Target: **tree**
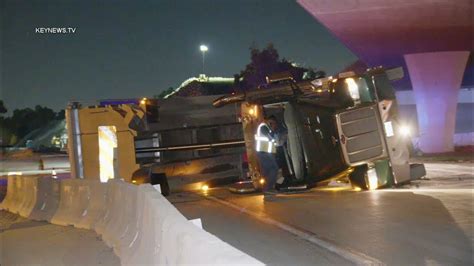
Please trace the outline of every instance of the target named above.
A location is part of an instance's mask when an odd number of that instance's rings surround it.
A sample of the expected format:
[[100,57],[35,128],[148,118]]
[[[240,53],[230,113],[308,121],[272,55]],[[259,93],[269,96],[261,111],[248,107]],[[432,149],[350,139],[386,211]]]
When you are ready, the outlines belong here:
[[325,77],[326,75],[325,71],[319,70],[317,71],[312,68],[309,68],[303,75],[302,79],[305,80],[311,80]]
[[174,90],[174,88],[173,87],[169,87],[168,89],[162,91],[157,97],[158,99],[162,99],[167,95],[173,92]]
[[29,108],[19,109],[14,109],[12,116],[1,119],[1,126],[3,130],[10,132],[18,138],[16,139],[21,139],[31,132],[47,125],[51,122],[55,120],[59,120],[64,119],[64,115],[63,111],[56,113],[52,109],[38,105],[33,109]]
[[0,114],[3,114],[7,112],[8,111],[4,104],[3,100],[0,100]]
[[56,113],[56,118],[54,119],[58,120],[62,120],[65,119],[65,111],[66,110],[62,109],[60,111]]
[[[261,50],[254,46],[250,47],[250,56],[251,62],[247,65],[245,69],[238,74],[234,75],[234,84],[235,90],[242,91],[253,89],[257,87],[265,86],[266,82],[266,77],[272,74],[280,72],[289,72],[295,81],[299,81],[306,79],[324,77],[325,75],[324,71],[316,71],[313,69],[308,69],[300,67],[293,63],[292,63],[285,59],[280,59],[279,54],[271,42],[265,49]],[[305,75],[306,72],[310,72],[309,73]]]

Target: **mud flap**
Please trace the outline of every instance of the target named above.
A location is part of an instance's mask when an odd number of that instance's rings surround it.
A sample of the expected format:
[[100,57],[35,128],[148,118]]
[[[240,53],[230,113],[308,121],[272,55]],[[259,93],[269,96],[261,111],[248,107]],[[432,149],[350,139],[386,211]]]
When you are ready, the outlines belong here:
[[352,186],[355,187],[359,188],[363,190],[367,190],[369,188],[368,185],[366,178],[366,174],[368,169],[367,165],[362,165],[355,167],[355,168],[353,172],[349,174],[349,179],[351,183]]
[[410,178],[411,180],[415,180],[423,178],[425,175],[426,177],[426,170],[424,164],[410,164]]
[[151,185],[155,185],[159,184],[161,189],[161,192],[163,196],[169,196],[170,194],[170,188],[168,183],[167,178],[165,173],[151,173],[150,178],[150,183]]

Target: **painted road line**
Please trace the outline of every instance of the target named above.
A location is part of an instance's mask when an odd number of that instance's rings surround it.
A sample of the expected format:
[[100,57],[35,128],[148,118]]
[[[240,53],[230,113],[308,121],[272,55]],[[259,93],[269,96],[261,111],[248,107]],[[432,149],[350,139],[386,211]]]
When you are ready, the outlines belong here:
[[369,191],[372,193],[379,193],[400,192],[414,192],[414,193],[419,192],[423,192],[442,193],[452,193],[463,194],[465,193],[470,194],[474,193],[474,189],[470,189],[450,188],[441,189],[439,188],[415,188],[411,189],[389,189],[385,190]]
[[341,246],[332,241],[324,239],[317,235],[304,229],[299,228],[275,220],[262,213],[258,213],[247,209],[225,200],[212,196],[204,196],[206,199],[214,201],[236,210],[242,213],[244,213],[267,224],[275,226],[285,231],[301,238],[309,242],[327,250],[349,261],[358,265],[385,265],[380,261],[367,255],[346,247]]

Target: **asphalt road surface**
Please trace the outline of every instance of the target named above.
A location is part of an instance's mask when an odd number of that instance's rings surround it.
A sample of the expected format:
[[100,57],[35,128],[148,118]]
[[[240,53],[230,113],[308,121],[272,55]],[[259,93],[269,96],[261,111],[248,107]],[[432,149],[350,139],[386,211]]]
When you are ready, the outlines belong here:
[[53,225],[46,222],[40,222],[28,220],[11,213],[4,211],[0,211],[0,265],[69,265],[110,265],[116,266],[120,265],[120,261],[111,248],[108,248],[100,238],[94,231],[82,229],[77,229],[71,226],[63,226]]
[[[473,265],[473,187],[474,176],[472,163],[430,163],[426,165],[428,174],[427,179],[414,182],[410,185],[400,188],[358,192],[344,186],[317,188],[305,193],[280,195],[273,201],[263,201],[262,194],[235,195],[223,188],[210,190],[206,193],[185,192],[172,194],[168,199],[189,219],[202,218],[203,228],[230,244],[269,265],[341,265],[360,264],[417,265]],[[119,260],[94,232],[27,220],[7,212],[0,212],[0,265],[25,264],[58,265],[120,265]]]
[[428,173],[427,179],[414,182],[410,185],[400,188],[374,191],[356,192],[347,187],[318,188],[306,193],[277,196],[274,201],[266,202],[260,194],[240,195],[233,194],[224,189],[213,189],[204,194],[182,193],[172,195],[169,199],[188,218],[201,218],[205,229],[247,253],[270,265],[293,265],[377,263],[392,265],[473,265],[473,181],[473,163],[433,163],[426,165]]

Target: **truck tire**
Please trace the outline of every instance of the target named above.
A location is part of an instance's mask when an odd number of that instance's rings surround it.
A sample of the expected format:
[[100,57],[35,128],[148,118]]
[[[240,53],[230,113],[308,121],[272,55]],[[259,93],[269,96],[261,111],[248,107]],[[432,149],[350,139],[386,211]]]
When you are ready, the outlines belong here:
[[368,186],[367,182],[366,175],[368,168],[367,164],[355,167],[354,171],[349,175],[349,179],[353,187],[357,187],[363,190],[368,190]]

